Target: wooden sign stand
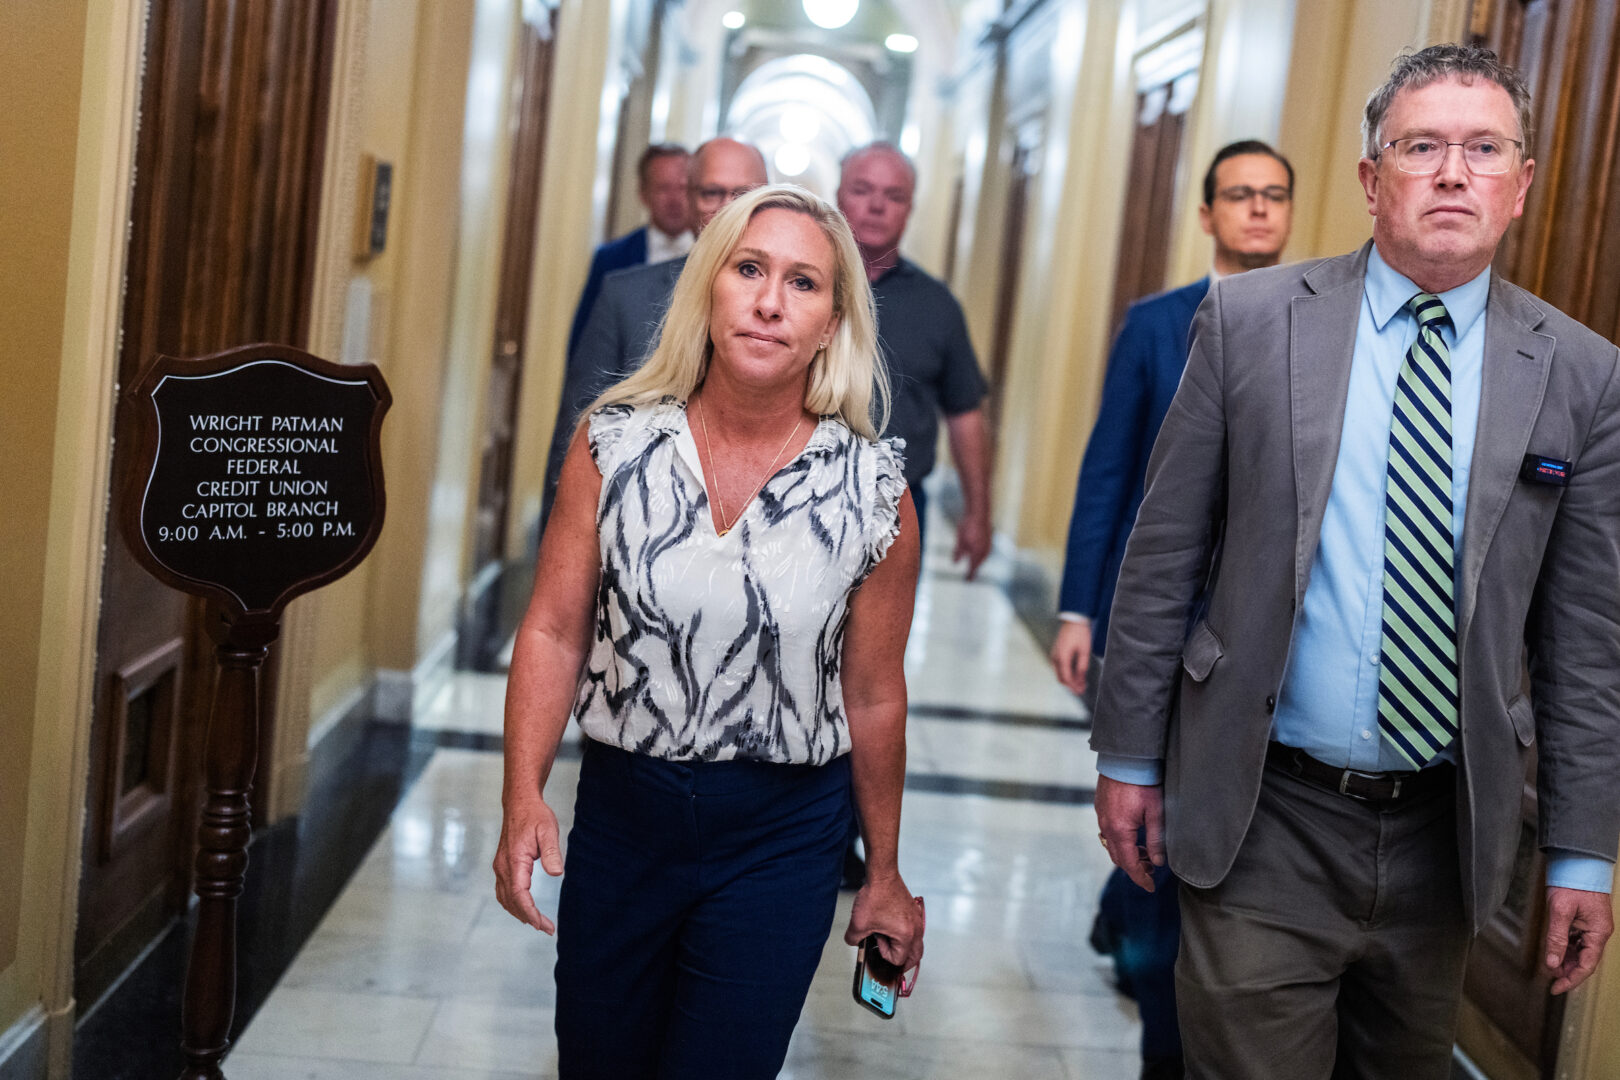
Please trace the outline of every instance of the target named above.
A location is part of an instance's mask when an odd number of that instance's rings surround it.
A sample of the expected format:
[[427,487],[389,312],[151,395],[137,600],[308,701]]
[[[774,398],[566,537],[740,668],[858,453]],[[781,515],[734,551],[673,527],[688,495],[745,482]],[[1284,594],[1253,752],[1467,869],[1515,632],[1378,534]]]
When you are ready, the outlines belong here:
[[375,365],[338,365],[285,346],[252,345],[195,359],[156,358],[132,391],[139,457],[118,515],[129,547],[138,561],[166,585],[210,599],[209,627],[219,671],[207,733],[205,800],[200,816],[195,871],[197,917],[182,1005],[182,1049],[187,1062],[179,1080],[221,1080],[235,1007],[237,899],[243,891],[250,833],[250,793],[256,767],[260,670],[280,629],[281,614],[290,599],[341,577],[361,561],[377,540],[385,513],[379,429],[392,397]]

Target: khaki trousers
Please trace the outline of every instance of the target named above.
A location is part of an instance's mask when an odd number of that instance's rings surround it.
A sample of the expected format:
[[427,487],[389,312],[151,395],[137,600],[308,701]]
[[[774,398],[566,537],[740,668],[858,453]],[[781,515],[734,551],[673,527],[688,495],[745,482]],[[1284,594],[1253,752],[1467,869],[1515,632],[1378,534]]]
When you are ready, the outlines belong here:
[[1267,766],[1253,822],[1229,874],[1213,889],[1180,886],[1183,938],[1175,977],[1188,1077],[1209,1080],[1443,1080],[1448,1077],[1469,938],[1463,912],[1455,821],[1455,785],[1384,808],[1332,792]]

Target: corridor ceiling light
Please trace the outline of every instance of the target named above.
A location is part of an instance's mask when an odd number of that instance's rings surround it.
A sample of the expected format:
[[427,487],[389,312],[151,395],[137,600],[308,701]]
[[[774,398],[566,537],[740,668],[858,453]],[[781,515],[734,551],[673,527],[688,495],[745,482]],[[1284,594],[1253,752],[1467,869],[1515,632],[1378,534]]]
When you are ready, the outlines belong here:
[[788,143],[808,143],[814,140],[820,132],[821,124],[820,119],[813,110],[803,105],[791,105],[783,111],[779,123],[781,135]]
[[731,30],[736,30],[742,28],[746,22],[746,17],[744,13],[738,10],[733,10],[725,13],[722,17],[721,22],[724,27]]
[[785,176],[795,177],[801,175],[810,165],[810,150],[804,143],[788,142],[779,147],[774,156],[774,163],[778,171]]
[[815,25],[828,30],[841,28],[853,18],[859,8],[859,0],[802,0],[804,10],[807,16]]
[[918,47],[918,39],[910,34],[895,33],[887,36],[885,40],[885,46],[892,52],[907,54],[914,53]]

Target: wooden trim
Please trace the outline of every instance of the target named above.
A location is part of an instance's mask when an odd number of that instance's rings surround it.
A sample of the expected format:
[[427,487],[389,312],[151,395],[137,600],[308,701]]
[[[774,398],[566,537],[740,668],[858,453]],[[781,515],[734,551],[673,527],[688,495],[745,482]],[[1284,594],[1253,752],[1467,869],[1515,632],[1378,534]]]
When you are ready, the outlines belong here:
[[[184,639],[175,637],[114,672],[109,679],[107,710],[112,722],[110,732],[113,743],[108,758],[107,785],[97,847],[99,861],[107,863],[136,836],[143,834],[173,803],[178,721],[181,708],[180,688],[183,682]],[[153,716],[153,738],[156,746],[147,752],[152,774],[148,781],[131,791],[124,792],[124,767],[128,733],[129,705],[135,698],[157,686],[167,676],[169,687],[159,702],[163,711]]]

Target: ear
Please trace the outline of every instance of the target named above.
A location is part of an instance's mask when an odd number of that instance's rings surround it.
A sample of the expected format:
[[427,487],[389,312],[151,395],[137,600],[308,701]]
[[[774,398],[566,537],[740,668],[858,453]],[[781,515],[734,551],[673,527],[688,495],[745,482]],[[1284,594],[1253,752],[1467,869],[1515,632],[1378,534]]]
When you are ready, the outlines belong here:
[[827,342],[830,344],[841,323],[841,315],[835,311],[830,317],[828,321],[825,325],[824,329],[818,340]]
[[1377,217],[1378,162],[1372,159],[1364,157],[1358,162],[1358,177],[1364,189],[1367,200],[1367,207],[1369,215]]
[[1512,216],[1517,219],[1523,212],[1525,200],[1533,178],[1535,162],[1532,158],[1524,163],[1520,173],[1517,196],[1513,209]]
[[1198,212],[1199,222],[1203,232],[1207,235],[1213,236],[1212,209],[1207,203],[1199,206]]

